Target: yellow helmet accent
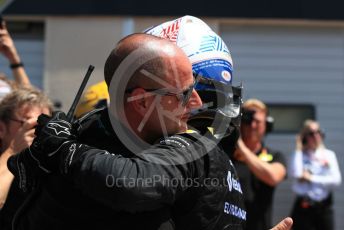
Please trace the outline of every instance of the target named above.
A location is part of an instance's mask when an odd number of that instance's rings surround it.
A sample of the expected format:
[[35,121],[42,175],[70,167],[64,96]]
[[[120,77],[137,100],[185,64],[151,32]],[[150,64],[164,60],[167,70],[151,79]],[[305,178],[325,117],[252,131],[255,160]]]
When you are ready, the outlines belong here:
[[83,95],[81,100],[78,105],[76,109],[75,115],[77,118],[90,111],[94,109],[98,102],[102,100],[109,100],[108,88],[104,80],[100,82],[90,86]]

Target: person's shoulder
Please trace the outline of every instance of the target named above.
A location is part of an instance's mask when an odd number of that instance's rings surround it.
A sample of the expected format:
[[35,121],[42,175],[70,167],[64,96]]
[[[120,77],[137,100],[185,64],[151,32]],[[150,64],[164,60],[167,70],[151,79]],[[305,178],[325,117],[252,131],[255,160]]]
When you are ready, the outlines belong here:
[[83,115],[75,121],[78,122],[86,122],[86,121],[98,118],[101,116],[105,116],[103,115],[107,113],[107,108],[98,108],[100,109],[95,109],[90,111]]
[[[180,165],[185,164],[203,164],[204,160],[207,159],[219,158],[221,151],[218,147],[216,143],[212,140],[202,135],[196,131],[188,131],[176,134],[159,139],[153,147],[149,150],[157,155],[157,151],[164,159],[168,158],[170,161]],[[223,151],[221,155],[226,155]],[[147,154],[144,156],[147,157]]]
[[198,132],[191,130],[187,130],[186,132],[174,134],[174,135],[164,137],[160,139],[159,139],[158,143],[161,145],[164,145],[176,147],[187,147],[192,145],[196,143],[197,141],[201,136]]
[[206,151],[208,152],[215,148],[217,148],[217,143],[212,139],[200,134],[199,132],[192,130],[188,130],[186,131],[181,133],[177,133],[173,135],[165,137],[162,138],[158,140],[158,144],[161,145],[166,146],[170,146],[176,148],[195,148],[200,150],[201,151]]
[[334,151],[326,148],[323,148],[322,151],[327,155],[335,156],[336,154]]
[[267,150],[267,155],[270,156],[271,159],[269,160],[272,164],[272,162],[277,162],[281,163],[286,166],[286,158],[283,153],[279,150],[265,146],[266,152]]
[[104,132],[114,133],[111,130],[111,124],[109,120],[108,113],[108,109],[106,108],[98,108],[100,109],[95,109],[87,113],[80,118],[75,121],[74,120],[73,127],[78,134],[83,133],[83,132],[95,129],[98,130],[98,129],[103,131]]
[[274,148],[268,147],[264,147],[267,149],[268,153],[272,154],[273,155],[279,155],[277,156],[282,155],[283,157],[283,155],[282,151],[279,150]]

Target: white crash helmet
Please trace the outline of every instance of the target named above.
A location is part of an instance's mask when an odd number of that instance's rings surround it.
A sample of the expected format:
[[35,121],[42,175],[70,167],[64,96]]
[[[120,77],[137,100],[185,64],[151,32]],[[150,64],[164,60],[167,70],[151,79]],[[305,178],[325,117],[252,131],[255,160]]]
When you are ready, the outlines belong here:
[[[197,79],[197,83],[194,88],[196,89],[202,100],[203,104],[202,108],[194,112],[190,120],[207,119],[214,121],[218,117],[221,122],[216,126],[222,126],[223,122],[227,125],[231,124],[236,126],[240,125],[241,110],[242,98],[241,99],[242,90],[242,86],[236,87],[232,86],[233,63],[230,52],[223,40],[204,22],[200,19],[192,16],[183,16],[183,17],[170,21],[161,24],[150,28],[144,31],[145,33],[168,39],[177,44],[186,54],[191,62],[195,78]],[[220,136],[224,136],[224,132],[228,132],[227,127],[223,127],[224,131],[220,132]]]

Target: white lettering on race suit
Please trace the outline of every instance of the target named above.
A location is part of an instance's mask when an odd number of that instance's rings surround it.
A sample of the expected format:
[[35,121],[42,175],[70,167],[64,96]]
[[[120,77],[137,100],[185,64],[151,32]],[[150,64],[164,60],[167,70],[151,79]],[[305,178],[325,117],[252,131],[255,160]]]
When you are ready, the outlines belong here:
[[237,191],[242,194],[242,191],[240,183],[237,179],[233,178],[231,173],[229,170],[227,176],[228,188],[230,192],[231,192],[233,188]]
[[240,208],[235,205],[231,204],[227,202],[225,202],[224,209],[224,213],[231,215],[243,220],[246,220],[246,211]]

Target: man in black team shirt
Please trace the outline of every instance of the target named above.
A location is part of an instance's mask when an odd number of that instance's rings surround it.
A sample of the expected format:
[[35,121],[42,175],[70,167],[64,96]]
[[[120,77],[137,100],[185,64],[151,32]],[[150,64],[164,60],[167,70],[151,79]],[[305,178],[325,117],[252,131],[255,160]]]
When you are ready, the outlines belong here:
[[[226,154],[218,148],[216,142],[187,129],[187,121],[192,110],[199,108],[203,104],[194,88],[195,83],[190,62],[183,52],[170,41],[143,34],[135,34],[122,39],[111,53],[105,65],[105,78],[110,90],[111,100],[109,111],[95,111],[80,120],[76,125],[76,131],[72,130],[63,113],[55,113],[53,117],[41,116],[38,121],[37,137],[30,149],[11,159],[9,163],[11,170],[17,174],[20,169],[15,165],[23,165],[27,168],[41,168],[49,173],[38,194],[38,202],[34,202],[17,217],[16,229],[134,229],[138,228],[153,229],[242,229],[242,224],[247,214],[242,206],[240,188],[227,183],[237,180],[234,168]],[[123,86],[116,91],[112,90],[113,84]],[[290,223],[286,220],[284,226],[283,230],[289,228]]]
[[[121,40],[111,53],[105,65],[105,78],[109,86],[112,78],[134,52],[141,52],[136,60],[149,59],[135,71],[132,76],[121,75],[128,78],[123,97],[117,103],[123,103],[123,108],[117,106],[116,122],[121,115],[125,116],[116,124],[134,139],[141,140],[145,143],[136,143],[141,152],[128,148],[120,137],[113,132],[106,112],[99,112],[97,121],[91,122],[90,127],[75,138],[72,134],[71,126],[65,119],[64,113],[56,113],[51,119],[44,115],[39,118],[36,132],[38,136],[29,151],[22,152],[14,161],[39,162],[39,166],[45,170],[51,172],[42,187],[37,199],[17,218],[16,229],[132,229],[144,226],[148,229],[200,229],[204,228],[219,229],[241,229],[246,214],[239,201],[241,195],[238,191],[227,186],[227,175],[236,175],[228,157],[216,147],[216,143],[193,132],[187,132],[187,121],[191,110],[201,107],[202,103],[194,88],[194,79],[190,62],[181,49],[167,40],[144,34],[135,34]],[[93,134],[93,125],[101,128],[102,133],[112,133],[112,138],[106,143]],[[82,144],[84,139],[90,139],[88,143],[96,145],[99,149]],[[157,77],[153,80],[147,76],[145,71]],[[168,116],[158,117],[164,112]],[[108,146],[109,151],[101,150]],[[88,125],[86,121],[82,125]]]

